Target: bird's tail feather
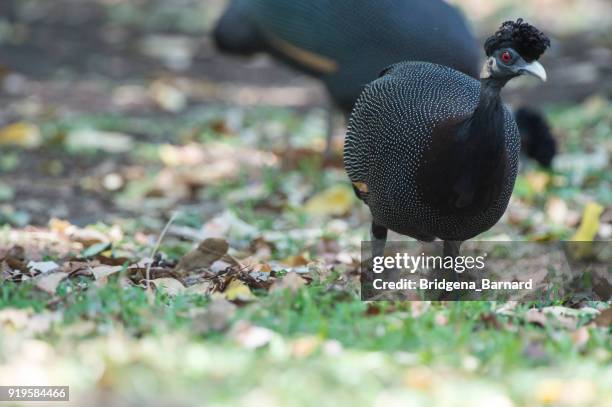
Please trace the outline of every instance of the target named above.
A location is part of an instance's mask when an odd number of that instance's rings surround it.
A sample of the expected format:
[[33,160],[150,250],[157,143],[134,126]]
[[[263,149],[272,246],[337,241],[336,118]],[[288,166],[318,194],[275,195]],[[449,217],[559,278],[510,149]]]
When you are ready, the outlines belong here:
[[557,150],[557,143],[543,114],[534,109],[526,107],[521,107],[515,111],[515,117],[521,137],[522,145],[521,149],[523,153],[540,164],[545,167],[550,167]]

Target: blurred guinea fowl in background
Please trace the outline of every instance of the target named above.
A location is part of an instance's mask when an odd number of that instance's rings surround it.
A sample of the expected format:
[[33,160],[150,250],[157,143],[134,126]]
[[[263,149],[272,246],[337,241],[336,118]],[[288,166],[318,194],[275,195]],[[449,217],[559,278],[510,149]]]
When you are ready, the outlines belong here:
[[[380,71],[391,64],[406,60],[431,62],[450,67],[478,79],[480,55],[476,41],[466,22],[457,9],[441,0],[232,0],[217,24],[213,34],[216,45],[222,52],[243,55],[265,52],[293,67],[322,80],[335,104],[348,116],[365,85],[375,79]],[[523,108],[525,114],[519,123],[522,137],[529,149],[525,152],[543,165],[549,165],[555,153],[555,141],[548,131],[544,120],[538,112]],[[327,148],[332,134],[329,130]]]

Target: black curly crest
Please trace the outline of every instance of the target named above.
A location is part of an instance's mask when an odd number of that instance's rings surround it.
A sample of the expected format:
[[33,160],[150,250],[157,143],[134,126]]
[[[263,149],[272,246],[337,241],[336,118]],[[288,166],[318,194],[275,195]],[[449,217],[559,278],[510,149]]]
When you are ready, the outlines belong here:
[[487,56],[491,56],[495,50],[505,47],[513,47],[526,61],[531,62],[538,59],[550,45],[550,40],[546,35],[535,27],[523,21],[520,17],[516,22],[512,21],[507,21],[503,23],[496,33],[487,39],[484,46],[485,50]]

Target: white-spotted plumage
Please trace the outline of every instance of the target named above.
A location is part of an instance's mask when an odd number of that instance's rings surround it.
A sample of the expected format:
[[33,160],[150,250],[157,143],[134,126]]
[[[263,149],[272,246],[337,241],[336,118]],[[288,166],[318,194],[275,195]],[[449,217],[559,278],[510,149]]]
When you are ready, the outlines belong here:
[[359,98],[350,118],[344,150],[344,163],[351,182],[367,184],[367,192],[358,193],[371,210],[374,222],[399,233],[423,240],[438,238],[446,240],[465,240],[473,237],[492,227],[504,213],[510,198],[517,172],[520,143],[520,137],[512,113],[504,106],[504,129],[506,169],[501,192],[488,207],[476,213],[443,213],[434,205],[426,200],[417,182],[417,176],[422,166],[428,166],[425,156],[432,143],[433,129],[439,124],[468,117],[474,112],[479,100],[480,82],[448,67],[422,62],[404,62],[393,66],[385,71],[384,75],[367,86]]

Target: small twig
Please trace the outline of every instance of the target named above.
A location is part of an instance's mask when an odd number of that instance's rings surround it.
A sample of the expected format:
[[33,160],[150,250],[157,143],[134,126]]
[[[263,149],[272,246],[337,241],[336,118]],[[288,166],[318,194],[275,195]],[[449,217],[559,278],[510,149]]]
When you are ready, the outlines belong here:
[[147,264],[146,273],[146,287],[148,293],[150,290],[150,274],[151,268],[158,250],[159,250],[160,245],[170,226],[175,219],[178,213],[174,212],[160,234],[156,243],[151,253],[150,257],[151,261]]

